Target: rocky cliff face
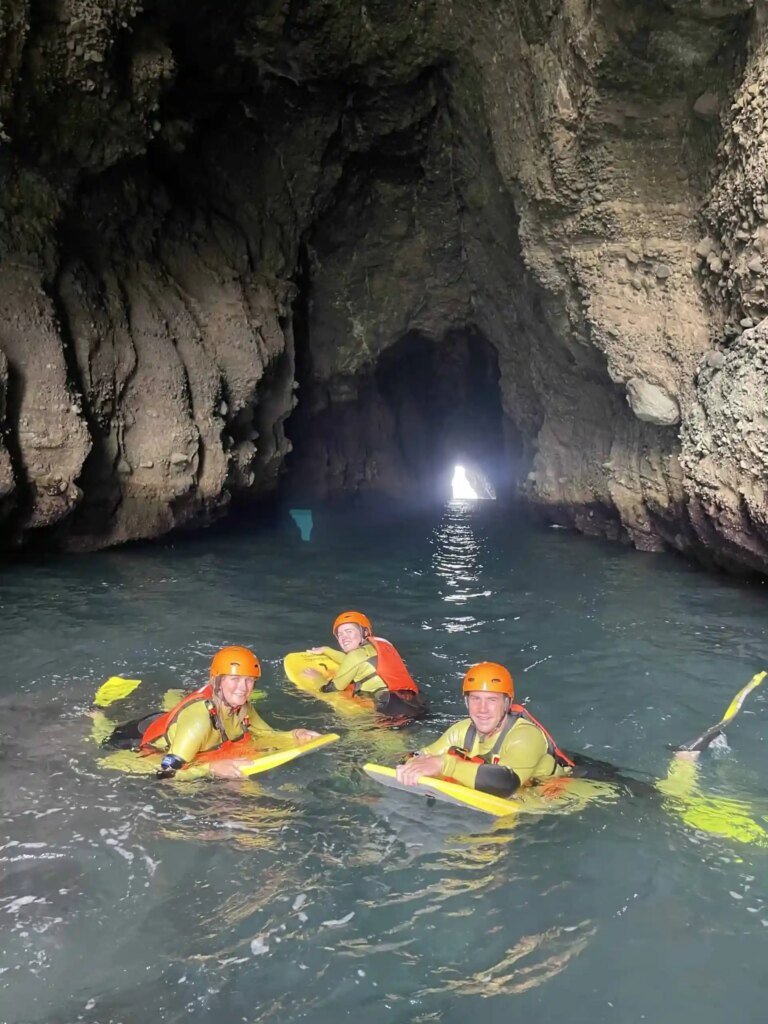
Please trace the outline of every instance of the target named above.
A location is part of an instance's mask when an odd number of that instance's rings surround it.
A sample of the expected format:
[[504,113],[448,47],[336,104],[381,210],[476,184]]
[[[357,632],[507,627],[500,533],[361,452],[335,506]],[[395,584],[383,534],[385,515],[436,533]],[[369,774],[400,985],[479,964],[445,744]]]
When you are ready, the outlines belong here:
[[[546,0],[385,0],[174,4],[156,0],[0,0],[0,526],[8,544],[32,540],[88,548],[209,521],[235,497],[257,497],[274,489],[293,437],[291,476],[321,494],[364,488],[414,489],[424,478],[432,438],[478,420],[473,402],[490,381],[498,406],[468,444],[494,443],[497,475],[505,446],[507,473],[527,500],[551,520],[655,550],[666,544],[734,566],[768,570],[766,377],[768,234],[768,49],[764,0]],[[413,379],[436,384],[414,392]]]

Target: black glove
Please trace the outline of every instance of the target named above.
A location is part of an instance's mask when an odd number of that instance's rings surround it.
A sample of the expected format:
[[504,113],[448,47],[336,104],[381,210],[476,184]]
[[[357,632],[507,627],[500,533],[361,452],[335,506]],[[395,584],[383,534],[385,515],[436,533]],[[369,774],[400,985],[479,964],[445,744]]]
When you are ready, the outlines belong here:
[[174,777],[177,771],[184,766],[186,762],[178,756],[171,754],[167,754],[162,759],[160,767],[156,773],[156,778],[166,779]]

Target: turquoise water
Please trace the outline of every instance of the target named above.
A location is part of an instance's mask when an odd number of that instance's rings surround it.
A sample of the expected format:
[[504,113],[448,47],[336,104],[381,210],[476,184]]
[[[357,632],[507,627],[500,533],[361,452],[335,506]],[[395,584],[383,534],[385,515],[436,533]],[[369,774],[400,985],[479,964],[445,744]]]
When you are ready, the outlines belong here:
[[[768,984],[764,953],[768,931],[768,850],[697,831],[657,799],[631,797],[575,815],[520,818],[514,826],[378,788],[358,770],[365,760],[390,761],[462,714],[457,688],[466,665],[485,658],[505,661],[515,675],[519,693],[566,748],[609,759],[648,779],[667,773],[667,743],[689,739],[718,718],[734,693],[765,662],[767,591],[707,575],[671,556],[650,556],[518,522],[496,506],[453,503],[430,519],[369,523],[316,512],[311,543],[302,543],[294,524],[255,536],[237,529],[167,546],[149,546],[5,569],[0,580],[4,668],[0,689],[0,1019],[17,1024],[132,1024],[136,1020],[216,1022],[392,1022],[552,1020],[598,1022],[763,1020]],[[250,782],[178,786],[101,770],[85,712],[97,685],[115,672],[144,680],[121,708],[124,719],[154,705],[168,687],[200,685],[214,649],[226,643],[251,644],[266,663],[260,712],[276,726],[341,730],[344,742]],[[279,671],[283,653],[326,641],[334,613],[349,606],[368,610],[380,634],[394,640],[431,697],[435,717],[416,731],[393,733],[340,723],[326,706],[294,690]],[[756,690],[730,731],[729,747],[708,755],[700,780],[707,792],[741,798],[767,829],[766,744],[768,691]]]

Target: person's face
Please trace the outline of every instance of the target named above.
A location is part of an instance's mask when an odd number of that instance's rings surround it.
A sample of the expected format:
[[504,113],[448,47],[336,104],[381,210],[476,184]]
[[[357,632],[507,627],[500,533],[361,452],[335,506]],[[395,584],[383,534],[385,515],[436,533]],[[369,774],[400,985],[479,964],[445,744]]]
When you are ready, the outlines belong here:
[[501,693],[473,692],[467,695],[467,708],[472,722],[479,733],[486,735],[492,733],[500,724],[507,710],[506,702],[507,698]]
[[363,642],[363,631],[361,627],[352,623],[344,623],[337,630],[336,636],[339,646],[344,654],[361,646]]
[[223,699],[230,707],[240,707],[246,703],[250,696],[256,680],[252,677],[233,675],[222,675],[219,681],[219,688]]

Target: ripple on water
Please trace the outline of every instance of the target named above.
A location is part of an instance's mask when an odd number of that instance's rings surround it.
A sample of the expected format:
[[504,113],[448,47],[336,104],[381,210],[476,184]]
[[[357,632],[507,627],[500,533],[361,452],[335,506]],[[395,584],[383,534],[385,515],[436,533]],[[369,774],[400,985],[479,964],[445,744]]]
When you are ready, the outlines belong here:
[[[513,826],[382,790],[358,771],[366,759],[388,763],[435,736],[464,711],[458,685],[467,664],[491,657],[509,663],[519,692],[563,744],[640,769],[648,781],[667,772],[666,744],[694,735],[717,716],[762,660],[766,636],[764,597],[752,589],[709,579],[673,559],[653,558],[509,521],[507,512],[462,505],[429,522],[383,525],[318,523],[313,544],[298,547],[278,537],[239,535],[52,563],[5,576],[3,714],[0,718],[0,924],[3,936],[0,987],[4,1016],[18,1024],[122,1024],[147,1016],[159,1021],[331,1021],[364,1015],[367,1023],[474,1019],[507,1024],[511,1018],[609,1020],[697,1020],[697,1024],[719,1024],[730,1011],[719,988],[722,976],[737,977],[741,1020],[763,1019],[764,975],[761,951],[768,925],[766,849],[701,827],[712,808],[653,796],[629,797],[573,815],[520,815]],[[117,712],[126,719],[155,706],[166,689],[200,682],[218,645],[245,641],[257,647],[265,665],[260,713],[281,728],[307,724],[343,730],[343,743],[254,782],[170,786],[101,770],[84,711],[97,684],[115,672],[144,680]],[[283,653],[326,640],[334,611],[345,605],[370,609],[382,634],[395,640],[433,701],[432,721],[399,733],[337,723],[332,712],[281,679]],[[729,734],[729,747],[702,766],[701,783],[710,794],[732,798],[727,817],[767,826],[763,759],[765,702],[758,692]]]

